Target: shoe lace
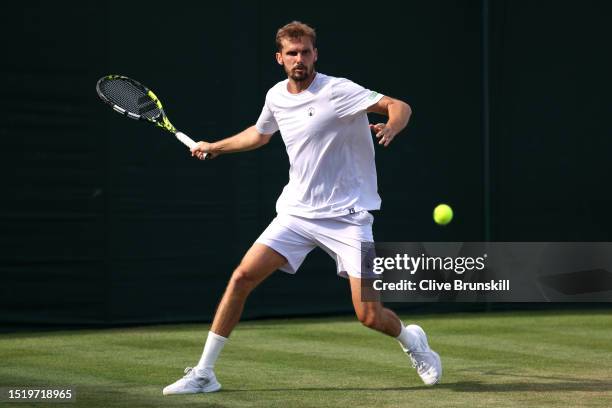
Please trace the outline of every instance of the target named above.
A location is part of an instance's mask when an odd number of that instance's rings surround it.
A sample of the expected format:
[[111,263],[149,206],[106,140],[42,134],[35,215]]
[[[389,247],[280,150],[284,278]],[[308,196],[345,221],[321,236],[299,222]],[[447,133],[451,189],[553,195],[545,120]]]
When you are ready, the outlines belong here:
[[419,352],[413,352],[408,354],[411,361],[412,365],[413,368],[417,369],[418,372],[422,372],[428,369],[430,367],[429,366],[426,361],[422,359],[420,361],[414,356],[419,354]]
[[207,377],[201,377],[196,369],[192,367],[186,367],[184,370],[184,374],[185,374],[183,378],[189,378],[198,382],[203,385],[205,385],[209,383],[211,378]]

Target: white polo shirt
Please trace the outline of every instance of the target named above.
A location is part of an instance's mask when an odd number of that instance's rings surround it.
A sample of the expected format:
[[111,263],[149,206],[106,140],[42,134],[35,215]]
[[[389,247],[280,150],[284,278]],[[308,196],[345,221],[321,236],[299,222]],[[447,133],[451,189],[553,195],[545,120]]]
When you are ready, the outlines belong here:
[[316,73],[315,78],[307,90],[292,95],[287,89],[288,79],[278,83],[268,91],[264,107],[256,124],[257,132],[264,134],[272,134],[279,130],[286,146],[290,164],[289,179],[276,204],[277,213],[294,215],[307,218],[330,218],[364,210],[376,210],[380,208],[381,200],[377,191],[377,180],[373,139],[368,126],[367,108],[379,101],[384,95],[366,89],[349,80]]

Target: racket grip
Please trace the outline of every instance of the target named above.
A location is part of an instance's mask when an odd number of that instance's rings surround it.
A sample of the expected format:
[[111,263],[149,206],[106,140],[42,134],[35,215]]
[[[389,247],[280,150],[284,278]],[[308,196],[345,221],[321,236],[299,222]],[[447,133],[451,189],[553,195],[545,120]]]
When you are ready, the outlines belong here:
[[191,139],[190,137],[183,133],[179,131],[178,130],[175,134],[175,135],[179,141],[180,141],[184,144],[190,149],[196,146],[196,142]]
[[[175,135],[179,141],[180,141],[184,144],[190,149],[196,146],[198,144],[188,136],[185,134],[179,131],[178,130],[175,134]],[[204,154],[204,159],[208,156],[208,152]]]

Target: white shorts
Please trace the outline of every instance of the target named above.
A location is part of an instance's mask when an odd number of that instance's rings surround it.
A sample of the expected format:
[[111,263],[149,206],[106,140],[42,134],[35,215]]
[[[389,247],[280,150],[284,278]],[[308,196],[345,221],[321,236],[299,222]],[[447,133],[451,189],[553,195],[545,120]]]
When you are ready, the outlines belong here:
[[373,217],[368,211],[361,211],[355,213],[333,218],[317,219],[311,219],[285,214],[278,215],[256,241],[273,249],[282,255],[288,260],[287,264],[280,268],[282,271],[293,274],[298,270],[308,253],[318,246],[326,252],[337,262],[337,274],[343,277],[371,278],[375,276],[368,268],[362,268],[362,264],[370,266],[371,262],[364,262],[365,257],[373,247],[373,236],[372,231]]

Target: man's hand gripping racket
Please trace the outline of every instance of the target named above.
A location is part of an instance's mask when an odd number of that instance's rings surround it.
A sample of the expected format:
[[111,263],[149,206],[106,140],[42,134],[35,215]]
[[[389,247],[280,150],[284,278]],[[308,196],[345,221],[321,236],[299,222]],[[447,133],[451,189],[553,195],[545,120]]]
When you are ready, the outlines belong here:
[[134,80],[124,76],[118,75],[108,75],[99,79],[96,86],[97,93],[102,100],[111,106],[114,110],[123,115],[132,119],[148,121],[170,132],[175,135],[177,139],[187,146],[192,152],[192,156],[196,156],[202,160],[206,159],[209,155],[200,151],[192,151],[198,144],[185,134],[177,130],[171,123],[163,110],[161,102],[153,92],[145,86]]

